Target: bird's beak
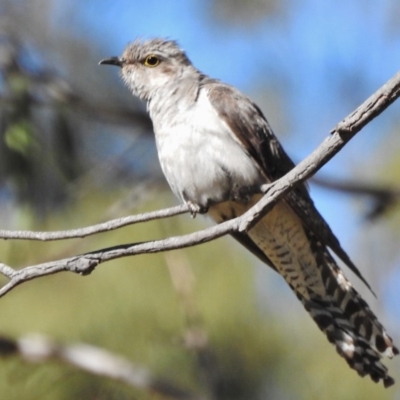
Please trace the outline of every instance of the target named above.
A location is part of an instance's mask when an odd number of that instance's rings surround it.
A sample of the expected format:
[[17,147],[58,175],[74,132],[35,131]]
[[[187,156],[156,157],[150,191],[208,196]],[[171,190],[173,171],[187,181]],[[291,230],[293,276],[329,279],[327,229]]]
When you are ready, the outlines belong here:
[[111,58],[104,59],[99,62],[99,65],[105,65],[103,64],[113,65],[121,67],[123,66],[123,59],[122,59],[118,57],[109,57]]

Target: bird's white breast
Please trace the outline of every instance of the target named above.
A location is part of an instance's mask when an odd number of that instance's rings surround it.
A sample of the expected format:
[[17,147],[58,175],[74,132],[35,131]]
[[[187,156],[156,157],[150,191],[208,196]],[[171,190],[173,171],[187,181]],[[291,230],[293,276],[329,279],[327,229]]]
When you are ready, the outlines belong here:
[[205,206],[212,202],[218,202],[229,198],[229,193],[239,188],[257,185],[264,181],[255,163],[247,153],[227,124],[221,119],[208,98],[207,90],[203,88],[197,100],[188,106],[179,100],[162,115],[152,115],[155,130],[158,153],[162,169],[174,193],[185,201],[189,200],[198,205]]

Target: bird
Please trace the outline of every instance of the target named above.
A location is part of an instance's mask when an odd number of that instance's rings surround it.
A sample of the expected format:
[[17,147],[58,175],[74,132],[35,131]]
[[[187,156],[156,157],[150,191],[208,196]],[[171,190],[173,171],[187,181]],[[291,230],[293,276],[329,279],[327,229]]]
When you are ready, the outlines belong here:
[[[188,205],[193,215],[206,212],[217,224],[242,215],[259,201],[263,195],[262,187],[281,178],[295,166],[276,137],[262,111],[251,99],[234,87],[208,76],[197,69],[177,42],[169,39],[155,37],[148,39],[137,39],[127,45],[122,55],[103,59],[98,63],[120,67],[122,79],[134,95],[146,103],[153,126],[159,162],[170,188],[180,201]],[[375,382],[382,382],[385,387],[393,385],[395,381],[388,373],[388,369],[381,361],[383,356],[391,358],[399,352],[393,341],[366,302],[348,280],[332,255],[333,252],[369,287],[367,283],[313,203],[306,184],[300,184],[286,195],[247,232],[233,233],[235,239],[283,277],[311,317],[351,368],[363,377],[368,376]]]

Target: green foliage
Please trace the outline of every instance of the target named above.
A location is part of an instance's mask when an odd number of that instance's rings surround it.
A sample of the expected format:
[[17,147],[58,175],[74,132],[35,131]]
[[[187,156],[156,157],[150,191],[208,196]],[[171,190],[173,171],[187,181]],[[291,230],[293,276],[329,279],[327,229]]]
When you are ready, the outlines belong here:
[[9,149],[11,149],[21,154],[26,155],[33,143],[33,139],[30,130],[30,126],[27,121],[23,121],[16,125],[10,126],[5,132],[4,140]]

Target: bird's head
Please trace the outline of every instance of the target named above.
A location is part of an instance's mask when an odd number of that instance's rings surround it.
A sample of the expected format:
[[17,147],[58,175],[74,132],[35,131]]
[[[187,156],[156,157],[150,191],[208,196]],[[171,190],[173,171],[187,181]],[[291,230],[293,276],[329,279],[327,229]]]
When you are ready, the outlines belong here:
[[107,64],[121,67],[121,74],[124,81],[134,94],[143,100],[149,100],[157,90],[195,70],[185,53],[178,45],[175,41],[157,38],[148,40],[137,40],[129,44],[125,49],[121,57],[113,57],[103,60],[98,64]]

